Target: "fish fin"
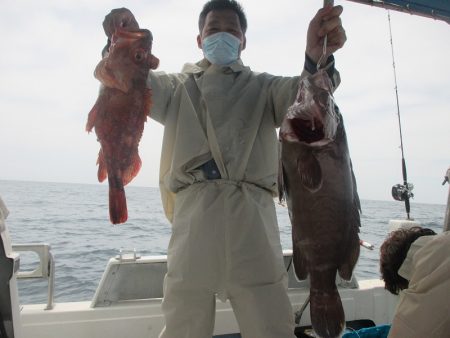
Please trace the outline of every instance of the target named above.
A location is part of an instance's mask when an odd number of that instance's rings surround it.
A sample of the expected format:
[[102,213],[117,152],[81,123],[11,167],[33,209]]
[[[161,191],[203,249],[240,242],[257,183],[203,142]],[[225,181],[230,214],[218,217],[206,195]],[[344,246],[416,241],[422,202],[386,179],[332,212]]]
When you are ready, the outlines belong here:
[[112,67],[109,63],[109,57],[104,57],[99,63],[96,67],[94,73],[94,77],[100,81],[105,87],[117,89],[127,94],[132,86],[131,74],[127,73],[121,75],[115,68],[113,64]]
[[357,233],[355,233],[350,240],[350,242],[346,247],[347,249],[343,258],[343,262],[338,268],[338,272],[341,277],[346,280],[351,280],[353,270],[357,262],[359,257],[360,251],[359,237]]
[[359,199],[358,191],[358,187],[357,187],[355,174],[353,171],[353,166],[351,158],[350,161],[350,172],[352,176],[353,197],[353,205],[354,205],[360,214],[361,210],[361,203]]
[[110,220],[112,224],[118,224],[126,222],[127,218],[128,218],[127,207],[125,192],[123,188],[113,187],[110,186],[109,193],[109,206]]
[[319,337],[339,337],[345,326],[345,317],[340,296],[335,285],[334,285],[334,289],[325,291],[311,288],[310,293],[310,310],[312,327]]
[[145,88],[144,95],[144,108],[143,110],[146,115],[146,116],[150,116],[152,104],[152,90],[149,88]]
[[356,195],[353,205],[349,213],[349,238],[345,245],[347,249],[343,257],[341,264],[338,269],[339,274],[343,279],[347,280],[351,279],[353,270],[358,260],[360,254],[360,250],[359,237],[358,235],[360,226],[360,218],[359,199]]
[[98,174],[97,172],[98,180],[99,182],[103,182],[106,178],[107,176],[107,171],[106,164],[104,156],[102,149],[100,149],[97,161],[98,167]]
[[93,128],[95,125],[96,118],[97,116],[99,104],[98,106],[98,99],[89,113],[87,123],[85,129],[87,132],[91,132]]
[[[353,169],[351,158],[349,156],[349,164],[351,175],[352,182],[353,200],[353,206],[357,209],[358,213],[358,219],[359,217],[359,213],[361,213],[361,205],[359,197],[357,190],[357,184]],[[343,147],[346,148],[342,151],[349,153],[350,153],[345,129],[344,125],[344,121],[342,116],[337,105],[335,105],[335,109],[337,114],[340,121],[338,128],[340,135],[343,139]],[[358,224],[358,227],[360,227],[360,224]]]
[[299,280],[304,280],[307,278],[308,274],[307,265],[304,256],[299,248],[294,244],[293,253],[293,260],[295,272],[295,274]]
[[313,152],[312,151],[304,156],[299,157],[297,164],[297,168],[302,184],[309,190],[313,192],[319,190],[323,182],[322,171],[320,164]]
[[138,153],[136,151],[133,157],[132,162],[130,166],[124,171],[123,176],[123,184],[124,186],[128,184],[138,173],[139,172],[142,165],[142,162]]
[[349,240],[345,246],[347,249],[344,256],[341,264],[338,269],[339,274],[343,279],[347,280],[351,279],[353,270],[358,260],[360,252],[359,236],[358,235],[361,224],[360,217],[361,207],[359,197],[357,191],[356,185],[356,181],[352,167],[351,159],[350,161],[350,168],[352,177],[353,189],[353,204],[349,213],[349,231],[351,234]]
[[278,181],[278,191],[279,203],[282,204],[286,199],[287,195],[285,189],[287,188],[286,184],[287,184],[286,176],[285,174],[281,156],[281,142],[279,145],[279,160]]

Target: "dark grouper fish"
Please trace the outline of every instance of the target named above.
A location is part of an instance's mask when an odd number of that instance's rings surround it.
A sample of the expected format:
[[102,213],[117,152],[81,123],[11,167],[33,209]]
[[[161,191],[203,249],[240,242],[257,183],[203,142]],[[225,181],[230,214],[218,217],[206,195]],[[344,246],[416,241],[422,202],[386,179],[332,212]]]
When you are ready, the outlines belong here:
[[310,308],[312,325],[316,333],[321,337],[338,337],[344,328],[345,318],[339,294],[335,283],[337,271],[345,280],[350,280],[359,255],[360,202],[358,196],[342,118],[337,109],[332,94],[332,83],[324,69],[319,71],[301,82],[296,102],[289,109],[280,129],[279,136],[281,144],[280,199],[284,195],[287,202],[292,227],[293,249],[293,259],[296,275],[300,280],[310,277]]
[[151,103],[151,91],[147,84],[148,71],[158,66],[159,60],[151,54],[152,36],[149,30],[143,29],[133,31],[125,30],[119,27],[112,36],[108,54],[100,61],[95,70],[94,75],[102,84],[98,99],[89,114],[86,128],[88,132],[94,128],[101,147],[98,158],[98,179],[101,183],[108,176],[109,188],[109,205],[110,219],[113,224],[124,223],[128,217],[124,186],[130,182],[139,172],[141,165],[141,160],[138,153],[138,148]]

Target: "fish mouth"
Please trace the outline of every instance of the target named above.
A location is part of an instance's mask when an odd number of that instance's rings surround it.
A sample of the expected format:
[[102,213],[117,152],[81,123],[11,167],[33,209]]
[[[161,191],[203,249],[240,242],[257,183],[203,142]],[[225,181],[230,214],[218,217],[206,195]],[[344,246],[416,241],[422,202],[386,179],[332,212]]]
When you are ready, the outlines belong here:
[[305,78],[300,82],[296,99],[294,103],[289,107],[280,129],[280,139],[284,141],[302,143],[312,146],[323,146],[333,141],[335,137],[339,118],[336,112],[337,107],[334,102],[332,91],[333,87],[331,80],[326,72],[322,69],[315,74]]
[[148,66],[152,69],[156,69],[159,65],[160,60],[155,55],[151,54],[151,50],[153,38],[152,33],[148,29],[128,30],[120,28],[117,28],[115,33],[113,35],[113,43],[116,43],[119,39],[123,39],[128,41],[133,40],[137,40],[144,39],[149,41],[149,54],[147,62]]
[[152,33],[147,29],[129,30],[128,30],[121,28],[117,28],[113,35],[112,40],[114,43],[116,39],[121,38],[136,40],[144,38],[149,38],[151,42],[153,39]]
[[324,126],[322,121],[318,119],[307,120],[296,118],[298,119],[290,119],[291,128],[297,139],[300,142],[308,143],[309,144],[317,142],[325,138]]
[[320,147],[328,144],[333,141],[334,138],[327,136],[326,128],[322,120],[318,119],[314,119],[286,118],[283,122],[279,133],[281,141],[285,141],[290,142],[306,144],[309,146]]

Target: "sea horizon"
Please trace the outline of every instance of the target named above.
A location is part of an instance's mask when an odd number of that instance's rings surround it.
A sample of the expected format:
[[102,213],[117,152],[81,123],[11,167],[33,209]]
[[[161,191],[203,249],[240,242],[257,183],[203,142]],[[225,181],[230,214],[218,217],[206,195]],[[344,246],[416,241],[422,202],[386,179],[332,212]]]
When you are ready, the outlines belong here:
[[[103,186],[108,187],[107,181],[103,182],[92,182],[94,183],[86,182],[71,182],[55,181],[37,180],[15,179],[0,179],[0,181],[13,182],[43,183],[56,184],[67,184],[80,185],[99,186]],[[392,199],[387,199],[365,198],[360,196],[360,200],[372,201],[377,202],[394,202],[402,204],[403,202]],[[147,185],[136,184],[131,182],[124,188],[126,189],[131,187],[134,188],[154,188],[159,190],[159,186]],[[419,201],[415,201],[413,196],[410,200],[410,204],[420,204],[441,205],[446,206],[446,203],[434,203]]]

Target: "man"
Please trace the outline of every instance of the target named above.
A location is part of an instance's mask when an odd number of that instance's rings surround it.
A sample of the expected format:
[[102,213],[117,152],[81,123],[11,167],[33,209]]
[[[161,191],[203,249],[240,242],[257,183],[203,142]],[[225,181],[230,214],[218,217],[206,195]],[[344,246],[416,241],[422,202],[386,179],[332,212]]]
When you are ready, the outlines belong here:
[[400,338],[404,337],[417,338],[425,337],[442,338],[449,338],[450,326],[450,232],[445,232],[438,235],[431,229],[416,227],[410,228],[401,228],[391,233],[380,248],[380,271],[387,290],[394,294],[400,294],[399,301],[389,334],[390,338]]
[[[332,53],[343,46],[346,39],[339,17],[342,11],[341,6],[321,8],[310,24],[307,37],[306,68],[300,77],[285,77],[254,73],[241,62],[240,55],[246,46],[246,17],[240,5],[233,0],[213,0],[206,3],[200,15],[197,43],[206,58],[195,64],[187,64],[179,75],[150,71],[149,82],[153,92],[153,103],[150,116],[165,125],[160,171],[160,186],[165,213],[172,224],[172,235],[168,250],[168,272],[165,279],[163,309],[167,325],[159,336],[163,338],[211,338],[213,332],[216,296],[221,300],[230,299],[243,338],[294,338],[294,327],[292,309],[287,294],[287,276],[284,265],[273,198],[277,190],[278,153],[275,128],[279,126],[288,108],[294,102],[300,78],[316,71],[316,64],[322,54],[324,36],[329,34],[325,60],[332,62]],[[338,75],[331,66],[329,70],[337,86]]]

